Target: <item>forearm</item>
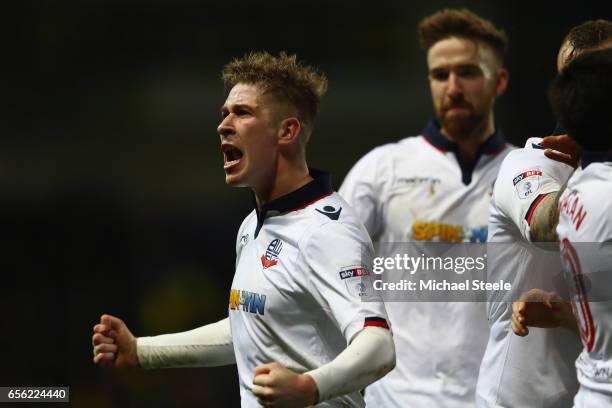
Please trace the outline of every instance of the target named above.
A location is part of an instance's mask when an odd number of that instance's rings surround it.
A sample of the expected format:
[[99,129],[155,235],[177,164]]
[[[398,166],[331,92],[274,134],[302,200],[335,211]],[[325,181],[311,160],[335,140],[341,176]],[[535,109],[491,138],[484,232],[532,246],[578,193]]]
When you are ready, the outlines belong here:
[[530,228],[530,237],[532,242],[553,242],[557,241],[556,227],[558,223],[558,212],[557,208],[560,191],[556,191],[548,194],[538,205],[534,211],[533,218]]
[[317,385],[319,396],[319,402],[360,390],[384,376],[395,367],[395,350],[392,336],[389,330],[377,327],[366,327],[356,335],[350,345],[331,362],[312,371],[305,373],[312,377]]
[[144,368],[198,367],[227,365],[235,363],[235,358],[229,322],[228,318],[218,322],[184,332],[148,337],[137,337],[137,354],[140,365]]
[[548,194],[535,210],[532,224],[530,230],[530,237],[532,242],[556,242],[558,239],[556,231],[559,219],[559,215],[558,206],[560,198],[567,186],[567,179],[566,182],[561,185],[558,191],[555,191]]

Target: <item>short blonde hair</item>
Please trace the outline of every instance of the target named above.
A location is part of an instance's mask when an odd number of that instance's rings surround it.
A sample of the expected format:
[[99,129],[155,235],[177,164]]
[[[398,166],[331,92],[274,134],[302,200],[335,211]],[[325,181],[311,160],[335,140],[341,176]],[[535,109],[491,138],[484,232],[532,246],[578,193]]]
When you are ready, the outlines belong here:
[[320,101],[327,89],[327,77],[314,68],[299,62],[296,55],[290,55],[282,51],[277,57],[265,52],[252,52],[239,59],[235,59],[224,67],[222,73],[222,80],[228,90],[239,83],[254,84],[262,86],[265,92],[271,93],[277,100],[292,105],[296,110],[300,120],[306,128],[305,136],[307,140],[312,130],[319,109]]

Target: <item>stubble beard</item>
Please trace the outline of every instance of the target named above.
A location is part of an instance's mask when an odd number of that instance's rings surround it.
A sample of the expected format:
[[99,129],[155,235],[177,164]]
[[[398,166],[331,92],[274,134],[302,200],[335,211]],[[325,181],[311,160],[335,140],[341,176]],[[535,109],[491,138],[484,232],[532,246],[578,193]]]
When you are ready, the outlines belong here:
[[[490,113],[493,108],[494,102],[494,98],[485,98],[482,102],[481,106],[477,107],[461,98],[450,103],[448,107],[445,106],[439,116],[440,123],[445,133],[457,142],[462,141],[469,141],[476,138],[480,139],[487,126]],[[456,105],[465,106],[466,110],[458,112],[449,112],[450,106]]]
[[443,114],[440,120],[443,129],[454,139],[458,141],[464,141],[472,138],[486,127],[487,116],[485,114],[471,110],[470,114],[448,115],[448,113]]

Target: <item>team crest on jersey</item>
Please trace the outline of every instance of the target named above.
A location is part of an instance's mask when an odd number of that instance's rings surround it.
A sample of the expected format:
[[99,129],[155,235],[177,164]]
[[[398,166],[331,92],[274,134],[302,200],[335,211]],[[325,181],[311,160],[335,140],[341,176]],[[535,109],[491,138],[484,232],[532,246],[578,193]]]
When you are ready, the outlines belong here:
[[353,297],[366,298],[372,294],[372,285],[370,273],[367,268],[360,266],[352,266],[348,267],[342,268],[339,273],[340,279],[345,282],[348,291]]
[[279,239],[273,239],[270,243],[261,258],[262,265],[265,269],[274,266],[278,263],[278,256],[280,255],[283,245],[283,241]]
[[540,186],[540,181],[543,174],[541,170],[537,168],[526,170],[516,175],[513,179],[513,184],[518,195],[520,199],[525,199],[531,196],[537,192]]

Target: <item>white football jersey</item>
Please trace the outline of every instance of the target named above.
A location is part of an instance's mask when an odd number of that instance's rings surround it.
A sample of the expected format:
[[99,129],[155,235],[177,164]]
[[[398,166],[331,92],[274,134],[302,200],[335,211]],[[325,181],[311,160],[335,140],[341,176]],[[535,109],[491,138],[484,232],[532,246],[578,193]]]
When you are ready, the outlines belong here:
[[576,368],[580,389],[574,401],[575,407],[597,407],[612,406],[612,162],[588,164],[582,171],[578,170],[570,179],[559,203],[560,216],[557,230],[559,237],[562,259],[573,302],[572,303],[584,348],[576,362]]
[[511,151],[502,163],[497,177],[491,202],[487,244],[488,258],[487,279],[491,282],[502,280],[512,283],[512,289],[508,291],[488,292],[487,315],[490,327],[489,339],[480,369],[477,387],[477,405],[481,407],[569,407],[577,388],[573,365],[580,349],[579,338],[572,332],[564,328],[550,329],[531,328],[527,337],[516,336],[511,330],[512,302],[518,299],[522,293],[535,288],[552,291],[564,296],[566,289],[556,244],[550,242],[550,247],[542,248],[530,243],[530,226],[535,209],[547,194],[558,191],[572,173],[573,167],[545,158],[543,149],[539,145],[541,138],[528,139],[524,148]]
[[[229,298],[229,316],[239,378],[242,407],[259,407],[256,398],[252,392],[254,370],[258,365],[277,362],[298,373],[307,372],[332,361],[364,326],[388,327],[384,304],[376,299],[371,284],[370,274],[373,251],[372,244],[362,224],[352,210],[340,196],[332,191],[329,175],[311,170],[314,180],[300,189],[264,205],[260,211],[253,211],[243,222],[238,232],[236,270]],[[364,407],[362,395],[355,393],[318,404],[317,407]]]
[[[455,146],[440,134],[438,123],[431,121],[422,136],[412,137],[376,148],[361,159],[351,170],[339,191],[364,222],[373,240],[384,243],[465,242],[486,242],[488,209],[493,183],[502,160],[511,149],[499,130],[479,148],[479,157],[473,170],[458,161]],[[488,335],[484,302],[408,302],[386,302],[387,311],[393,329],[397,360],[396,368],[380,380],[366,388],[365,397],[369,407],[473,407],[476,378]],[[393,245],[381,245],[376,256],[395,257]]]

